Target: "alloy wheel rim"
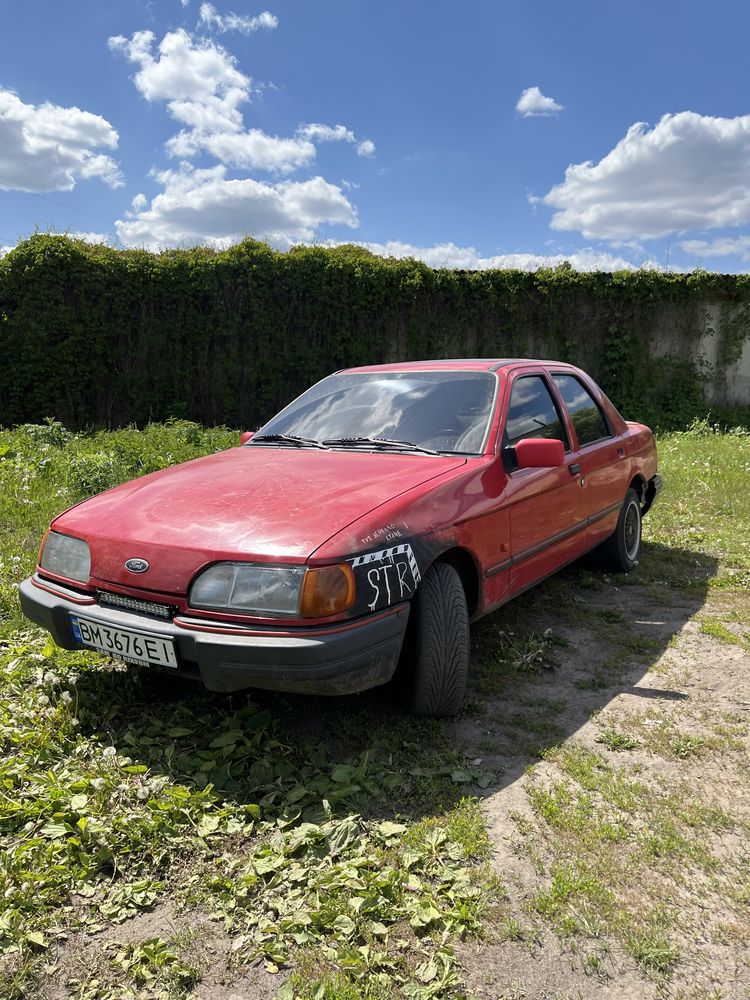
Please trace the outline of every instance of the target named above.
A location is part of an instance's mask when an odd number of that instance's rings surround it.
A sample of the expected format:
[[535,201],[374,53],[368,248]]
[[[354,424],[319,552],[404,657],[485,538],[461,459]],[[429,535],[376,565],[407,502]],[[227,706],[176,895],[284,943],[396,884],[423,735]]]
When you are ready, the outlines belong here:
[[626,511],[624,525],[624,544],[626,553],[629,559],[635,560],[637,555],[640,539],[640,514],[638,505],[635,501],[631,501]]

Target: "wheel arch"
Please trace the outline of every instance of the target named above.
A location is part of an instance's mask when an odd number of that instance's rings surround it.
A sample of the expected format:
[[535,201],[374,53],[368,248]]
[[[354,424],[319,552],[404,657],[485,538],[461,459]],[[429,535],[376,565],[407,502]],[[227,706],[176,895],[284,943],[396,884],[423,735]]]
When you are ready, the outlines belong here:
[[639,498],[640,503],[643,504],[646,492],[646,481],[642,474],[638,473],[631,479],[628,488],[634,489]]
[[480,596],[480,572],[476,561],[469,551],[458,545],[443,552],[432,563],[442,562],[451,565],[458,573],[465,593],[469,617],[473,616],[478,609]]

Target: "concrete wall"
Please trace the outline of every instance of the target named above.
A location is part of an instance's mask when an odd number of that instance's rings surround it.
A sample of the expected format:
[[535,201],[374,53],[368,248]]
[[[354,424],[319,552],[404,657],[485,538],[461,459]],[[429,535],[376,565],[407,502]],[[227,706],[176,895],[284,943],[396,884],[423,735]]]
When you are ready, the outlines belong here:
[[[676,307],[665,305],[659,312],[652,333],[650,348],[653,357],[668,356],[697,362],[706,372],[705,393],[708,402],[719,405],[736,406],[750,406],[750,311],[745,307],[729,307],[720,303],[707,303],[697,309]],[[745,337],[739,357],[732,364],[724,364],[729,339],[738,331],[744,332]]]

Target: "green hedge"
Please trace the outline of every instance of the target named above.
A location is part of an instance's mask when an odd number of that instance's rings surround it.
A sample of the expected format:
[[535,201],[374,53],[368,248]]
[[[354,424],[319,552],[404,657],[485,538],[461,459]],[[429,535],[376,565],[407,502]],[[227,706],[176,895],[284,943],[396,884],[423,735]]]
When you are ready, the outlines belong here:
[[[254,427],[313,381],[343,366],[408,359],[466,356],[546,356],[575,362],[593,373],[626,415],[664,427],[678,426],[706,413],[704,383],[707,373],[692,347],[704,331],[706,303],[722,303],[719,358],[724,367],[737,359],[750,325],[750,277],[697,272],[685,275],[654,272],[578,273],[567,267],[535,272],[434,270],[415,260],[383,260],[358,247],[301,247],[282,254],[250,239],[221,253],[204,248],[154,253],[87,245],[59,235],[35,235],[0,261],[0,425],[9,426],[53,415],[70,428],[111,427],[176,417],[212,424]],[[652,341],[665,316],[678,318],[680,345],[667,357],[651,357]]]

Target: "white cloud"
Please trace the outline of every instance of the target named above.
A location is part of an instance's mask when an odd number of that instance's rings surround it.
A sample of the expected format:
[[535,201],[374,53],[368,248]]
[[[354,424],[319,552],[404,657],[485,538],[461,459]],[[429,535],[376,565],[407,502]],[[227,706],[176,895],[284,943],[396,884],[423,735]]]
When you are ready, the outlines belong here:
[[[181,159],[189,159],[205,151],[224,164],[243,169],[256,169],[285,174],[310,164],[316,157],[315,142],[334,141],[359,142],[353,132],[342,125],[331,126],[315,123],[301,126],[293,137],[272,136],[256,128],[246,130],[240,105],[250,100],[253,88],[252,80],[240,71],[233,56],[211,40],[197,41],[184,29],[165,34],[154,54],[155,35],[149,31],[135,32],[130,39],[118,35],[109,39],[110,48],[123,54],[140,68],[133,78],[137,89],[150,102],[165,101],[171,117],[186,127],[168,140],[165,147],[171,155]],[[371,155],[375,148],[369,139],[357,145],[358,155]]]
[[644,123],[633,124],[623,139],[597,164],[587,162],[568,166],[564,181],[550,190],[541,200],[556,210],[551,222],[552,229],[580,231],[586,238],[613,240],[657,238],[694,229],[707,229],[750,222],[750,115],[733,118],[706,117],[692,112],[665,115],[650,132]]
[[237,107],[250,98],[252,80],[238,69],[233,56],[210,40],[196,42],[183,28],[167,33],[159,44],[157,58],[153,55],[154,34],[150,31],[138,31],[129,39],[119,36],[111,37],[108,42],[111,50],[122,52],[128,60],[140,66],[134,78],[137,89],[149,102],[166,101],[170,114],[177,120],[192,127],[235,130],[242,127],[242,116]]
[[356,143],[356,138],[354,134],[351,130],[340,124],[333,126],[317,123],[310,123],[299,127],[296,132],[297,135],[311,140],[320,142],[329,141],[345,141],[351,143]]
[[184,130],[167,142],[167,149],[171,154],[183,159],[191,157],[201,150],[208,152],[223,163],[242,168],[253,168],[282,173],[287,173],[310,163],[316,156],[316,148],[310,141],[299,138],[286,138],[271,136],[257,129],[241,132],[213,132],[197,129],[189,132]]
[[102,147],[114,150],[118,144],[118,133],[105,118],[74,107],[61,107],[47,102],[37,106],[25,103],[12,91],[0,88],[0,189],[35,192],[73,189],[79,179],[97,177],[113,188],[124,183],[117,164],[111,157],[95,151]]
[[516,109],[523,117],[550,116],[564,110],[564,106],[560,105],[553,99],[544,95],[538,87],[534,86],[524,90],[520,96],[516,105]]
[[[409,257],[424,261],[429,267],[471,270],[500,269],[515,269],[530,271],[558,266],[567,261],[576,271],[611,271],[636,268],[633,263],[610,253],[588,248],[569,254],[544,255],[528,253],[513,253],[484,257],[473,247],[460,247],[451,242],[435,245],[431,247],[420,247],[399,241],[391,241],[384,243],[363,242],[358,244],[380,256],[402,258]],[[331,240],[326,245],[339,245]],[[654,266],[648,262],[644,266]]]
[[303,137],[315,142],[343,141],[356,146],[357,155],[361,157],[372,157],[375,152],[375,144],[370,139],[358,140],[352,130],[340,124],[333,126],[317,123],[311,123],[297,127],[296,136]]
[[240,15],[230,12],[225,15],[220,15],[212,4],[207,2],[201,4],[199,16],[200,23],[210,30],[214,28],[220,32],[237,31],[247,34],[263,29],[271,30],[278,26],[278,18],[268,11],[264,11],[260,14],[255,16]]
[[133,213],[128,220],[118,220],[115,225],[120,239],[126,245],[157,249],[168,246],[203,244],[224,246],[248,235],[263,239],[279,247],[288,247],[291,243],[314,240],[320,225],[341,224],[355,228],[358,224],[355,210],[340,188],[319,177],[300,182],[287,181],[271,184],[249,178],[228,180],[223,165],[199,171],[185,165],[178,171],[165,171],[157,176],[164,188],[149,205]]
[[736,256],[746,262],[750,261],[750,236],[744,234],[743,236],[718,238],[711,242],[696,239],[682,242],[679,247],[686,253],[699,257],[713,257]]
[[68,233],[71,239],[82,241],[86,243],[104,245],[109,244],[110,240],[109,234],[106,234],[94,232],[83,232],[77,231]]

